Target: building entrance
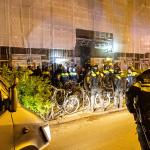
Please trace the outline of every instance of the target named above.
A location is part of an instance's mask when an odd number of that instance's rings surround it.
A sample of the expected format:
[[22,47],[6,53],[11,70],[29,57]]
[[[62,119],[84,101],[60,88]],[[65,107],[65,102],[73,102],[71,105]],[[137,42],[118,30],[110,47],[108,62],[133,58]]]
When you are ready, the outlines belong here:
[[111,33],[102,32],[79,29],[76,29],[76,49],[77,53],[80,58],[80,62],[83,67],[86,63],[90,62],[91,58],[104,58],[108,55],[110,56],[108,57],[113,57],[113,34]]

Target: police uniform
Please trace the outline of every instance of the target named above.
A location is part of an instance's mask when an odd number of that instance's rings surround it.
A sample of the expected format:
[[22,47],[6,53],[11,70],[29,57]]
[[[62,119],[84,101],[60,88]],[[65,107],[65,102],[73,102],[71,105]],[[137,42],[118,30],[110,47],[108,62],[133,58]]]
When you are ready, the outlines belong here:
[[59,78],[61,85],[59,86],[63,86],[65,83],[69,82],[69,74],[65,69],[61,74],[60,72]]
[[114,98],[114,106],[115,108],[122,107],[122,103],[121,90],[122,90],[121,87],[121,70],[119,66],[117,65],[115,65],[114,68],[114,89],[115,93]]
[[78,80],[78,75],[75,69],[76,68],[72,68],[69,73],[69,79],[72,81],[77,82]]
[[113,76],[114,70],[112,68],[108,68],[104,70],[103,69],[103,73],[104,75],[102,79],[102,84],[103,88],[107,91],[108,90],[113,90],[114,92],[114,83],[113,79],[114,81]]
[[80,73],[79,74],[79,80],[78,81],[82,87],[84,85],[84,81],[86,74],[85,68],[82,68]]
[[[150,134],[150,69],[145,71],[136,78],[136,82],[130,87],[126,93],[126,104],[129,111],[129,112],[134,114],[136,122],[137,122],[137,126],[138,138],[141,145],[141,148],[144,150],[148,150],[150,149],[147,143],[147,139],[149,142]],[[145,135],[146,132],[146,137]]]
[[91,105],[90,110],[93,111],[94,111],[95,107],[95,97],[97,93],[100,99],[100,93],[101,95],[100,90],[100,73],[97,69],[93,69],[90,74],[89,81],[91,92]]
[[48,70],[44,70],[42,73],[43,78],[47,78],[50,79],[50,72]]
[[137,73],[134,69],[133,67],[128,67],[127,74],[127,82],[128,80],[127,88],[131,86],[133,84],[134,80],[137,75]]

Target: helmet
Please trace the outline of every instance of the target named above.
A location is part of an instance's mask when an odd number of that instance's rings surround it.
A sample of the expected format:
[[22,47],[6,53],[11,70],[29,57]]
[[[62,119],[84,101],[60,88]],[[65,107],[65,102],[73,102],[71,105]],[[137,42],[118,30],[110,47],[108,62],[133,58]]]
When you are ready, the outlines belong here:
[[63,67],[63,72],[67,72],[67,67]]
[[107,65],[112,66],[113,66],[113,64],[111,62]]
[[72,70],[72,72],[76,72],[76,68],[73,67]]
[[98,69],[98,65],[95,65],[92,67],[93,71],[97,71]]
[[109,70],[110,66],[107,64],[105,65],[104,66],[104,70]]

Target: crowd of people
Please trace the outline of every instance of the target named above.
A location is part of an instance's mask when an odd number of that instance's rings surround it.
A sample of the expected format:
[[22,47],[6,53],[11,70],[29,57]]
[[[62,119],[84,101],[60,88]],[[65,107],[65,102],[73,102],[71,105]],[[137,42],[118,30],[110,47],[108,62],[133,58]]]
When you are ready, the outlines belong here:
[[[45,78],[47,78],[50,82],[53,85],[57,87],[62,87],[66,82],[73,81],[79,83],[80,83],[81,86],[85,86],[84,88],[88,88],[96,85],[98,83],[96,82],[101,82],[104,77],[108,76],[113,82],[113,86],[115,90],[119,85],[120,87],[119,80],[119,79],[124,78],[126,78],[126,82],[127,80],[128,84],[132,84],[133,80],[133,77],[137,75],[138,73],[134,68],[132,65],[128,66],[127,70],[122,70],[119,64],[120,63],[114,63],[110,62],[102,65],[100,65],[104,67],[99,68],[99,66],[97,65],[92,65],[88,64],[87,66],[81,67],[77,65],[67,66],[61,65],[63,64],[53,65],[53,64],[48,67],[48,66],[40,68],[40,66],[35,67],[37,68],[30,66],[28,66],[27,69],[30,75],[35,76],[39,76]],[[97,80],[93,81],[92,78],[97,78]],[[21,67],[18,67],[17,70],[21,70]],[[85,87],[87,86],[88,84],[88,87]]]
[[[137,124],[137,130],[139,139],[141,146],[141,148],[146,150],[150,148],[150,143],[149,145],[150,137],[150,131],[149,127],[150,119],[150,106],[149,102],[150,98],[150,69],[143,72],[140,70],[137,71],[131,64],[124,70],[121,68],[119,63],[112,63],[112,61],[108,61],[101,65],[100,69],[98,65],[92,65],[88,64],[83,67],[76,66],[78,65],[65,66],[61,64],[57,65],[52,65],[48,67],[43,67],[42,70],[39,66],[35,67],[29,66],[24,70],[31,76],[38,76],[43,78],[49,80],[49,83],[58,88],[64,88],[66,83],[72,81],[73,83],[77,83],[81,86],[88,92],[90,92],[90,108],[93,112],[95,107],[94,106],[95,96],[97,93],[101,97],[103,92],[112,92],[115,96],[123,92],[126,97],[126,104],[128,109],[130,113],[133,113],[135,120]],[[18,72],[24,69],[18,66],[16,69]],[[2,67],[0,71],[1,74]],[[11,70],[13,68],[8,68]]]
[[[129,65],[126,70],[122,70],[119,63],[114,63],[111,61],[107,61],[100,65],[102,66],[100,69],[99,65],[95,64],[94,65],[86,64],[87,65],[81,67],[77,65],[71,65],[53,64],[49,66],[44,67],[41,69],[38,65],[36,68],[31,66],[27,66],[27,70],[30,76],[39,76],[45,79],[49,80],[49,83],[58,88],[65,88],[66,83],[70,82],[75,83],[76,83],[85,89],[90,94],[91,104],[91,108],[90,106],[91,111],[94,111],[95,96],[97,93],[100,97],[105,91],[105,93],[109,92],[112,93],[112,97],[119,95],[121,92],[125,92],[127,88],[131,86],[131,85],[134,81],[134,79],[138,74],[138,73],[133,66],[134,65]],[[17,71],[22,70],[22,68],[18,66]],[[119,104],[117,104],[116,107],[119,107]]]
[[[131,86],[131,85],[134,81],[134,79],[138,74],[138,73],[133,66],[134,65],[129,65],[126,70],[122,70],[121,66],[120,68],[120,63],[116,62],[117,63],[113,63],[113,61],[106,61],[102,64],[100,68],[98,64],[91,65],[89,64],[84,65],[86,66],[70,65],[54,64],[40,68],[40,66],[35,67],[31,66],[29,66],[24,70],[31,76],[38,76],[48,80],[50,84],[58,88],[65,88],[66,83],[71,82],[75,84],[77,83],[80,86],[86,90],[89,94],[90,95],[91,107],[90,106],[91,111],[94,111],[95,96],[99,94],[99,99],[103,99],[102,98],[101,96],[105,93],[107,94],[108,92],[112,94],[110,95],[113,100],[115,96],[118,97],[121,93],[125,93],[126,89]],[[19,72],[20,72],[25,69],[19,66],[15,69]],[[120,107],[120,102],[114,102],[114,105],[116,105],[116,107]]]

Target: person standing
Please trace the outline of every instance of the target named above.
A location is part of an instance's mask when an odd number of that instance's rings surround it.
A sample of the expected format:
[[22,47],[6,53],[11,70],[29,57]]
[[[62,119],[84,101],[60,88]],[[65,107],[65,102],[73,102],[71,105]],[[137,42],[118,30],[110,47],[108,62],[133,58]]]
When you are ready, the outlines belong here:
[[131,85],[126,93],[126,104],[129,111],[129,112],[133,114],[135,121],[137,125],[137,129],[138,137],[141,147],[142,150],[150,150],[150,69],[148,69],[136,77],[136,82]]
[[69,72],[69,77],[70,81],[72,81],[76,83],[77,83],[78,79],[78,75],[76,71],[76,68],[74,67],[72,67]]
[[80,73],[79,72],[79,77],[78,81],[82,87],[84,84],[84,80],[86,75],[86,71],[84,67],[82,67]]
[[58,74],[59,87],[63,87],[65,84],[69,82],[69,73],[67,72],[67,68],[65,67],[61,70],[63,71],[61,72],[59,76]]
[[94,66],[93,67],[90,73],[89,79],[89,83],[91,91],[91,103],[90,110],[92,113],[95,109],[95,102],[96,96],[98,96],[100,100],[100,93],[101,95],[100,90],[100,74],[98,70],[98,66],[96,65]]
[[119,63],[115,63],[114,66],[114,107],[117,108],[121,108],[122,107],[122,103],[121,90],[122,92],[121,85],[121,79],[122,81],[121,76],[121,69],[119,65]]

